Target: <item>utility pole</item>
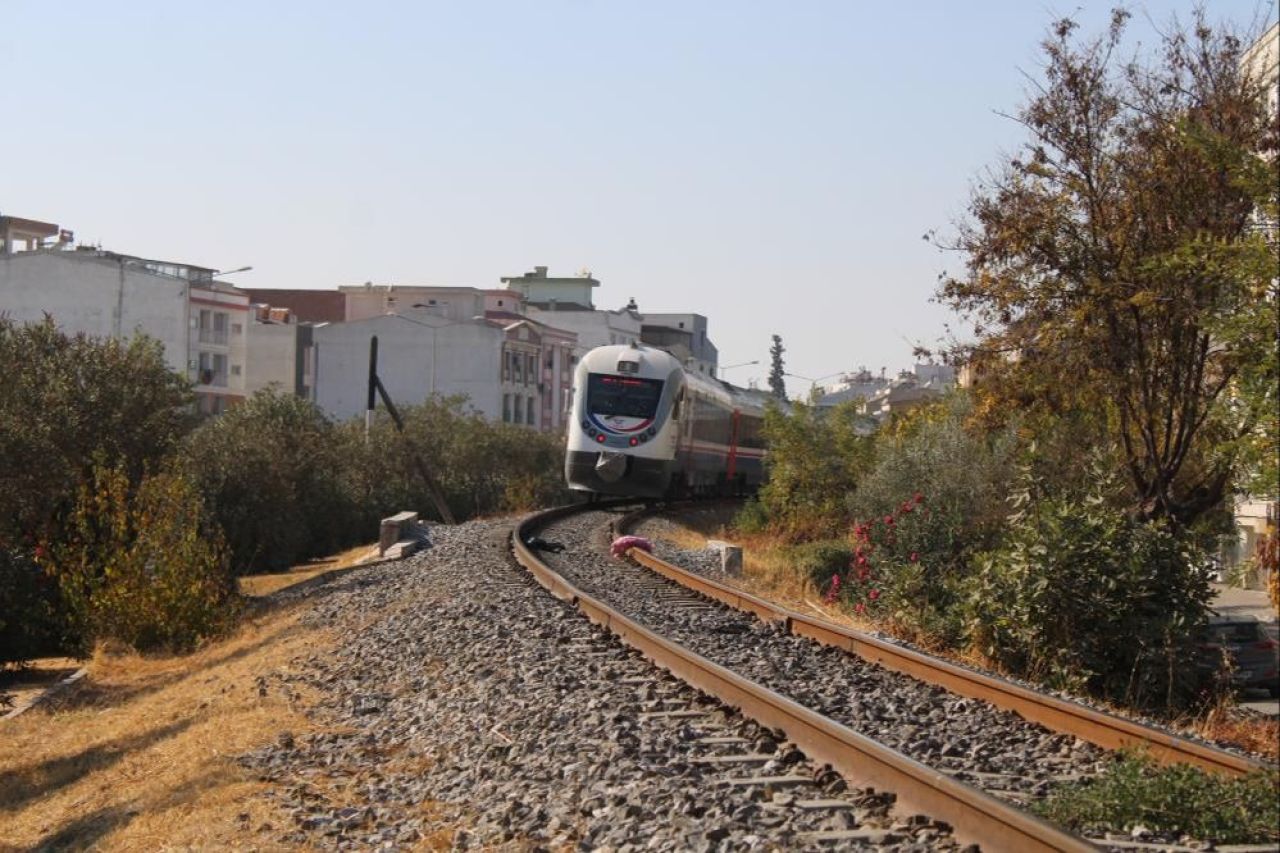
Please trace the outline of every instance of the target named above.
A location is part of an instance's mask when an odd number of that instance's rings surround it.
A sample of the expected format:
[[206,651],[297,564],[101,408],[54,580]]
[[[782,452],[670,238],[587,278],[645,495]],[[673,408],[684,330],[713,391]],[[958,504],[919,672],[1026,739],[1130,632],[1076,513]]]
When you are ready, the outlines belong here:
[[397,429],[404,440],[414,466],[425,485],[439,515],[445,523],[452,525],[457,523],[446,501],[442,492],[422,457],[405,431],[403,419],[377,375],[377,355],[378,345],[377,336],[371,336],[370,355],[369,380],[366,414],[366,442],[369,438],[376,404],[376,394],[380,396]]

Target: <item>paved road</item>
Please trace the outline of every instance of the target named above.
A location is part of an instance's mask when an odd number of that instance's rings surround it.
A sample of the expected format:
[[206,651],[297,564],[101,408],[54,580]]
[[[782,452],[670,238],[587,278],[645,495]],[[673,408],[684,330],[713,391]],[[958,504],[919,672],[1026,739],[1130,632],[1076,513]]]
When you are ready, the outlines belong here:
[[[1229,617],[1254,616],[1267,624],[1267,628],[1272,637],[1280,637],[1280,621],[1265,592],[1241,589],[1217,584],[1213,584],[1216,594],[1214,608],[1220,615]],[[1280,716],[1280,699],[1271,699],[1265,691],[1251,690],[1241,694],[1241,706],[1271,716]]]

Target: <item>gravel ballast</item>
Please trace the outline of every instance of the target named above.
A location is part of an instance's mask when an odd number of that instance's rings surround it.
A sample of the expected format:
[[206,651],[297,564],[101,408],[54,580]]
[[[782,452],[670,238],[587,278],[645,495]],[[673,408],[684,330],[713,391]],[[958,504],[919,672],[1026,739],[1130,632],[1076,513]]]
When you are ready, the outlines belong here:
[[536,586],[505,552],[510,520],[432,528],[432,547],[400,563],[353,571],[316,592],[306,620],[328,626],[342,637],[335,650],[305,658],[259,689],[294,691],[300,681],[321,697],[312,712],[329,733],[296,737],[288,733],[242,760],[273,784],[272,795],[291,818],[291,826],[277,828],[282,843],[343,849],[399,848],[417,845],[512,849],[713,850],[868,848],[903,850],[955,849],[948,827],[926,817],[891,815],[892,794],[847,788],[840,776],[809,761],[786,740],[669,677]]

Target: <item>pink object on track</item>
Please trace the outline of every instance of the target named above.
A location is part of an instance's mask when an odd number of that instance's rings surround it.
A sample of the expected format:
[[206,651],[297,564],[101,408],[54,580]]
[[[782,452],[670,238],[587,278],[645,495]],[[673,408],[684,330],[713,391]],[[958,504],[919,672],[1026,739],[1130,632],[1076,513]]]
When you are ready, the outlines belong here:
[[652,546],[649,540],[642,537],[631,535],[627,535],[616,538],[611,545],[611,554],[616,558],[621,558],[630,548],[639,548],[647,552],[652,552]]

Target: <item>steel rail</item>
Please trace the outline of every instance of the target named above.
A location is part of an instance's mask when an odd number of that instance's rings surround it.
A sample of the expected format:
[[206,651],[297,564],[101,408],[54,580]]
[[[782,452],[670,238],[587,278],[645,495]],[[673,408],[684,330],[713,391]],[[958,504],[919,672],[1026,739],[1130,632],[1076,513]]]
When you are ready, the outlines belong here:
[[577,506],[558,508],[526,518],[516,526],[512,538],[513,555],[550,593],[578,608],[589,620],[606,628],[657,665],[767,727],[781,730],[810,758],[830,765],[853,783],[895,793],[896,808],[907,813],[920,812],[950,823],[960,843],[976,843],[991,851],[1096,851],[1089,842],[880,744],[781,695],[767,689],[660,636],[580,590],[541,561],[525,542],[539,527],[589,508]]
[[[789,633],[844,650],[873,662],[960,695],[980,699],[1057,732],[1070,734],[1109,750],[1132,746],[1146,751],[1154,760],[1165,764],[1186,763],[1214,772],[1235,776],[1266,768],[1267,764],[1217,748],[1178,737],[1167,732],[1068,700],[1046,695],[993,675],[977,672],[823,619],[803,614],[673,565],[641,549],[632,548],[627,556],[654,572],[730,607],[752,613],[763,621],[782,622]],[[624,533],[653,511],[643,509],[615,521],[615,531]]]

